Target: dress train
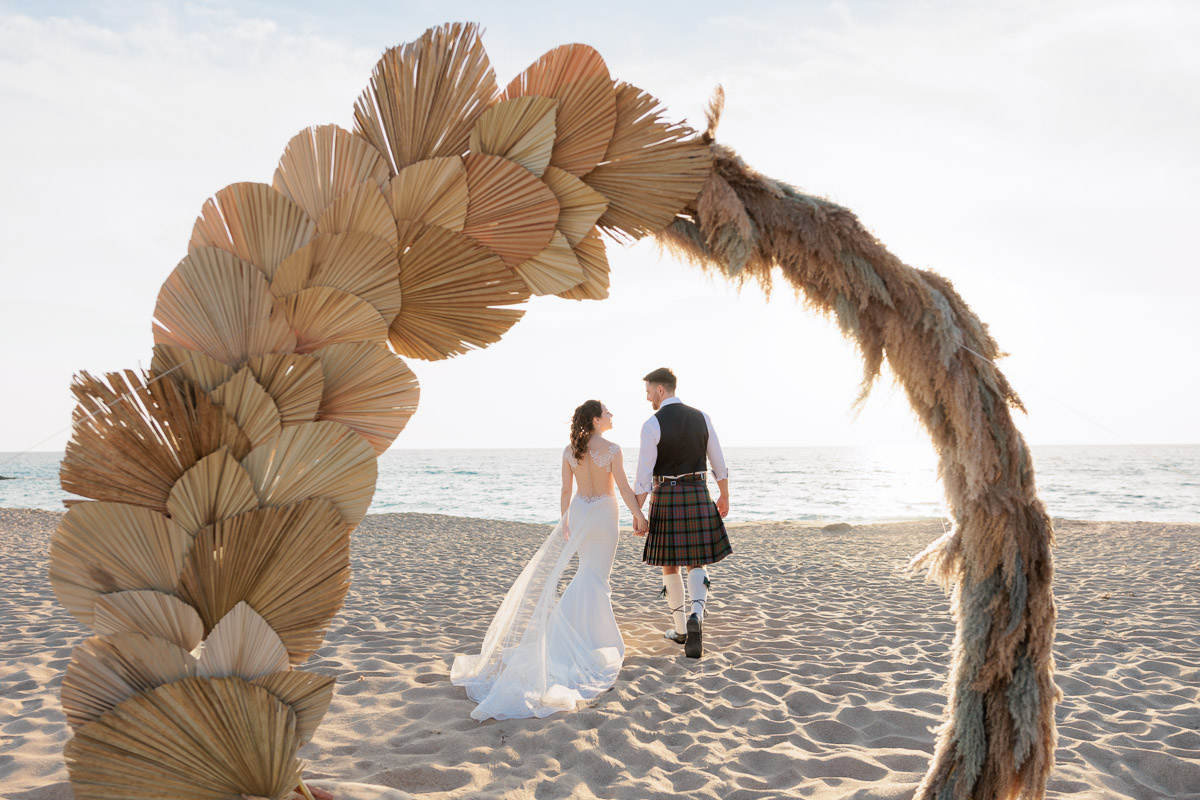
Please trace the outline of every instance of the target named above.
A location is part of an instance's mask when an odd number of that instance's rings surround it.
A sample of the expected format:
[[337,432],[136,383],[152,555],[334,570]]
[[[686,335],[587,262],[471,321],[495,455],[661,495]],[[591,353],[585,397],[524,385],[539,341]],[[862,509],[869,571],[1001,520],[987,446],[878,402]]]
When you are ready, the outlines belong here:
[[[469,697],[478,703],[470,715],[478,720],[547,716],[558,711],[574,709],[578,701],[590,699],[611,688],[623,663],[624,645],[612,610],[609,577],[617,542],[617,502],[615,494],[589,498],[576,495],[564,519],[569,520],[570,539],[563,538],[563,520],[558,523],[508,591],[488,629],[479,655],[456,655],[451,671],[451,682],[466,688]],[[574,554],[580,555],[576,574],[559,597],[558,582]]]

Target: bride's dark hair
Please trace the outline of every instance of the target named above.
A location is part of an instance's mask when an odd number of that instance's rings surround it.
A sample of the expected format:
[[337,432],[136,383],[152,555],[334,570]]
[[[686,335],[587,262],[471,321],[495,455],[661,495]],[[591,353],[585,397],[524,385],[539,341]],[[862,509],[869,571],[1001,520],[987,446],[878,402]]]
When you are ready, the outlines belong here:
[[570,427],[570,442],[574,459],[579,462],[586,450],[588,441],[594,431],[594,419],[602,415],[603,409],[601,402],[597,400],[587,400],[575,409]]

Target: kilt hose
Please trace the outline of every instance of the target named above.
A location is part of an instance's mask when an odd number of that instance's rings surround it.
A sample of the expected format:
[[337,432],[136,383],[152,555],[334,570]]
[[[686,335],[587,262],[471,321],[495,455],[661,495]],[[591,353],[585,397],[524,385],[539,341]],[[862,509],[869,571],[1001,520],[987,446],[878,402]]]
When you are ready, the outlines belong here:
[[648,522],[649,526],[643,554],[643,562],[657,566],[697,566],[715,563],[729,555],[732,550],[723,521],[704,481],[663,482],[654,487],[651,497]]

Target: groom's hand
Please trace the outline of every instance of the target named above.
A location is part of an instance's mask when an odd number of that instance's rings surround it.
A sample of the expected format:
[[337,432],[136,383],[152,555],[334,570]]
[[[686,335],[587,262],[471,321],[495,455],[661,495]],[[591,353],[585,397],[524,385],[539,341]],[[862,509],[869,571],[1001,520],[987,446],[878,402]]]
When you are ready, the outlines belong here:
[[724,494],[721,494],[716,502],[717,509],[720,516],[723,520],[728,515],[730,506],[728,496]]

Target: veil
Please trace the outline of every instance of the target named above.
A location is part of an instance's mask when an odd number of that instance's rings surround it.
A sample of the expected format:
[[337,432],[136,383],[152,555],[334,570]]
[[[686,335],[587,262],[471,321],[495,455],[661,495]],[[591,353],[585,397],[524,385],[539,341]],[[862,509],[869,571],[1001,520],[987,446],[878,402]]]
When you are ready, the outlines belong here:
[[[550,691],[552,681],[547,669],[547,640],[552,614],[558,598],[557,587],[563,572],[580,545],[581,536],[563,537],[565,515],[553,529],[508,591],[487,631],[479,655],[456,655],[451,670],[451,682],[466,688],[469,697],[479,704],[489,696],[499,679],[521,687],[521,695],[535,704],[534,713],[541,717],[563,707],[574,707],[573,697],[566,706],[567,697],[556,702]],[[554,703],[542,714],[537,712],[536,705]]]

